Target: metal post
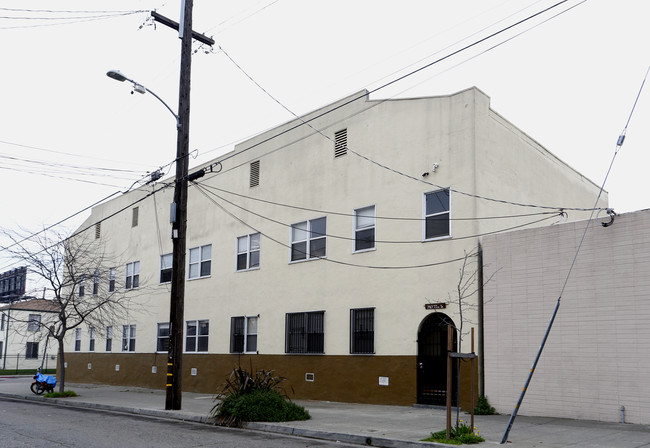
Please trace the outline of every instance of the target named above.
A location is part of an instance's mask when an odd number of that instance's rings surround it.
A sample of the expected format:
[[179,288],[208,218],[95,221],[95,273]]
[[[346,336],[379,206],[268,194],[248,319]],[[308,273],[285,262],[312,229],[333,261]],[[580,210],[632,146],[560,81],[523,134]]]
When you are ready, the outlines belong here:
[[454,349],[453,344],[453,329],[451,325],[448,325],[448,329],[447,336],[448,339],[447,344],[447,368],[446,401],[446,410],[447,408],[446,417],[446,438],[449,439],[451,431],[451,421],[452,389],[452,362],[451,353]]

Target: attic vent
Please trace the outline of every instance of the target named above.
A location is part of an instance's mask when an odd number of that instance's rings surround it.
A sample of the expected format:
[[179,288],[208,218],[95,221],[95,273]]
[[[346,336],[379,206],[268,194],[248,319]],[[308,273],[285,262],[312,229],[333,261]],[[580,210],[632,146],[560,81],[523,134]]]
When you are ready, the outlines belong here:
[[260,186],[259,185],[260,165],[260,161],[258,160],[250,163],[250,187]]
[[95,239],[99,239],[101,236],[101,222],[99,222],[95,224]]
[[335,138],[334,157],[337,158],[347,154],[347,128],[339,131],[335,132]]
[[132,227],[134,227],[138,226],[139,218],[139,207],[134,207],[132,210]]

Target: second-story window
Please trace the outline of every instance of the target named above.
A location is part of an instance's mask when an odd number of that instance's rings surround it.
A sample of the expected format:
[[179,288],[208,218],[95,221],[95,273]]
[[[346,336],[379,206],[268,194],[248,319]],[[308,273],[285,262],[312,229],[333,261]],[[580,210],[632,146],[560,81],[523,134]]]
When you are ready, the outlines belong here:
[[425,210],[424,235],[424,239],[428,240],[446,237],[450,236],[450,189],[444,189],[425,194],[425,202],[424,206]]
[[172,268],[173,254],[169,254],[161,255],[160,283],[166,283],[172,281]]
[[191,279],[210,276],[211,272],[211,245],[205,245],[203,246],[189,249],[189,261],[188,278]]
[[291,261],[296,261],[317,258],[321,258],[326,256],[326,217],[316,219],[302,222],[292,225],[291,244]]
[[259,267],[260,259],[260,233],[257,233],[237,238],[237,269],[238,271],[251,269]]
[[39,314],[29,314],[28,319],[28,323],[27,330],[31,332],[35,332],[39,330],[40,326],[41,319],[41,315]]
[[354,251],[360,251],[375,249],[375,206],[370,206],[355,210],[355,244]]
[[130,289],[138,287],[139,285],[140,261],[136,261],[134,262],[126,264],[126,272],[125,285],[125,289]]
[[110,292],[114,292],[115,290],[116,269],[117,268],[110,268],[109,271],[109,282],[108,291]]

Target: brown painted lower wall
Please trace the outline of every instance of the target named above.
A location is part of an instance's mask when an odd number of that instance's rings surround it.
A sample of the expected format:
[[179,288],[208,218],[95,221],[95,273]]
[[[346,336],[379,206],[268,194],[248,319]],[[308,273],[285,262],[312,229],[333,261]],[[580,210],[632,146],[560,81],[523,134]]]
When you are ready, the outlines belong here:
[[[288,378],[285,388],[292,398],[378,404],[411,405],[417,402],[416,366],[418,359],[414,356],[346,356],[282,355],[202,355],[184,354],[182,388],[186,392],[215,393],[237,364],[249,370],[272,369],[276,374]],[[73,382],[126,385],[159,389],[165,389],[167,354],[149,354],[67,353],[66,381]],[[461,408],[469,409],[471,396],[470,392],[471,378],[468,362],[461,365]],[[379,376],[388,378],[389,386],[379,385]],[[304,380],[307,373],[313,373],[314,382]],[[192,375],[192,369],[196,369],[196,375]],[[156,373],[151,373],[155,365]]]

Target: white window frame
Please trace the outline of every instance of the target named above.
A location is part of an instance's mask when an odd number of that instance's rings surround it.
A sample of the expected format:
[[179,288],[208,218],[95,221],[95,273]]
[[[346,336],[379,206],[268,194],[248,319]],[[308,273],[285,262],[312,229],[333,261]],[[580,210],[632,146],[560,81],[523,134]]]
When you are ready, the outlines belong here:
[[89,352],[94,352],[95,350],[95,328],[93,327],[89,327]]
[[[185,333],[185,352],[190,353],[207,353],[209,349],[209,319],[201,319],[199,320],[190,320],[186,321]],[[199,339],[204,337],[207,342],[204,350],[199,350]],[[201,324],[206,322],[208,331],[207,334],[200,334]],[[187,343],[189,338],[194,339],[194,350],[188,350]],[[190,324],[195,325],[196,331],[194,335],[189,335],[189,328]]]
[[[433,241],[451,238],[452,232],[451,213],[452,205],[450,188],[443,188],[426,192],[422,196],[423,225],[422,229],[423,241]],[[441,235],[427,238],[427,218],[445,215],[443,214],[448,214],[448,233],[445,235]],[[447,210],[435,213],[427,214],[427,196],[438,193],[448,191],[448,206]]]
[[[171,326],[169,322],[161,322],[157,324],[156,331],[156,349],[155,351],[159,353],[164,352],[168,352],[169,345],[170,331]],[[167,349],[160,349],[160,341],[167,339]],[[161,336],[161,330],[165,329],[167,330],[167,336]]]
[[[250,316],[235,316],[231,318],[231,325],[230,334],[231,338],[230,345],[230,353],[235,353],[254,354],[258,353],[258,344],[259,322],[259,315],[254,315]],[[243,319],[243,334],[234,334],[234,329],[235,319]],[[243,346],[241,352],[235,350],[235,336],[243,337]],[[255,336],[255,347],[252,351],[249,346],[249,336]],[[254,332],[251,329],[250,322],[255,319]]]
[[[237,272],[243,271],[259,269],[260,267],[261,241],[261,234],[259,233],[250,234],[237,238],[237,249],[236,265],[235,267]],[[239,260],[242,255],[246,257],[245,267],[239,269]],[[257,265],[251,265],[251,261],[255,252],[257,255]],[[257,246],[253,248],[253,237],[257,237]],[[242,249],[243,244],[246,246]]]
[[133,289],[139,287],[140,262],[141,261],[133,261],[135,262],[127,263],[126,266],[125,285],[125,289]]
[[82,297],[85,296],[85,275],[81,275],[78,287],[78,297]]
[[[161,255],[160,262],[160,268],[159,283],[161,284],[166,283],[170,283],[172,278],[173,254],[172,252],[167,254]],[[163,271],[169,271],[169,275],[170,279],[166,281],[162,281]]]
[[[375,204],[370,206],[362,207],[354,210],[354,230],[353,253],[358,253],[376,250],[376,208]],[[372,247],[357,249],[357,236],[360,232],[364,232],[372,229],[373,235]],[[360,218],[369,218],[372,217],[372,224],[367,224],[359,225]],[[372,216],[367,212],[372,210]]]
[[116,270],[115,266],[109,269],[109,281],[108,292],[114,292],[115,290]]
[[134,324],[122,325],[122,339],[121,352],[135,352],[136,332],[136,325]]
[[[188,280],[210,277],[211,273],[212,248],[212,244],[208,244],[206,245],[194,247],[189,249],[188,254],[188,265],[187,276]],[[202,274],[203,267],[205,263],[207,263],[209,272],[206,274]],[[192,259],[192,254],[198,251],[198,258],[194,262]],[[197,273],[193,274],[191,269],[196,266]],[[206,248],[209,248],[209,257],[203,253],[206,252]]]
[[111,326],[107,326],[106,329],[105,352],[112,352],[113,332],[113,327]]
[[[291,224],[290,235],[291,246],[289,255],[290,259],[290,263],[294,263],[320,259],[327,257],[327,218],[324,216],[321,217]],[[311,242],[322,239],[325,241],[324,251],[324,255],[320,256],[312,256]],[[322,219],[325,223],[325,228],[324,233],[313,236],[313,223]],[[300,254],[304,252],[305,258],[294,258],[294,245],[305,243],[305,251],[300,250]],[[297,232],[304,233],[305,237],[301,238],[299,233]]]
[[76,328],[75,331],[75,342],[74,351],[76,352],[80,352],[81,350],[81,328]]

